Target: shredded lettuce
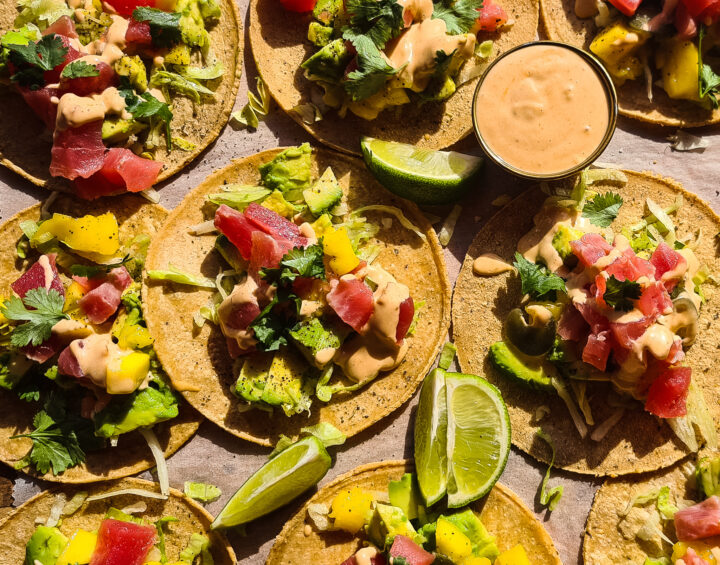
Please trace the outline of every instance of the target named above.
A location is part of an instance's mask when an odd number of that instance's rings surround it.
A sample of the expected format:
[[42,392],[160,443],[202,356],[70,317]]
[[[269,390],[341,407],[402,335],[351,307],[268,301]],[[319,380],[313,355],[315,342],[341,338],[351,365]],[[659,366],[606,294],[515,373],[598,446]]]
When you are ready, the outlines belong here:
[[176,93],[187,96],[192,99],[195,103],[199,103],[202,96],[214,97],[214,92],[202,85],[177,73],[161,70],[157,70],[152,74],[149,84],[150,88],[165,88]]
[[578,380],[570,380],[570,385],[577,401],[579,407],[584,417],[585,421],[588,426],[593,426],[595,422],[593,418],[588,398],[586,393],[587,389],[587,382]]
[[168,498],[160,493],[150,491],[143,489],[134,489],[120,489],[103,493],[96,495],[88,496],[86,500],[88,503],[99,500],[110,498],[117,496],[123,496],[127,495],[138,496],[154,499],[158,499],[162,500]]
[[346,221],[337,226],[345,228],[354,250],[356,253],[360,251],[363,245],[377,234],[379,230],[378,225],[368,221],[365,217],[355,214],[351,214]]
[[587,428],[574,402],[572,397],[567,390],[563,381],[557,377],[551,377],[551,383],[560,397],[565,403],[578,432],[583,439],[585,438],[588,432]]
[[452,237],[458,219],[462,211],[462,207],[459,205],[455,205],[445,220],[438,234],[438,239],[441,246],[446,247],[449,243]]
[[0,37],[0,44],[4,47],[11,45],[26,45],[31,41],[38,41],[42,36],[39,28],[34,24],[30,23],[18,29],[9,31]]
[[554,444],[550,436],[539,427],[536,431],[536,435],[548,444],[551,450],[551,460],[541,484],[539,498],[542,505],[547,507],[549,511],[555,510],[563,495],[564,488],[561,484],[548,489],[547,485],[554,462],[556,453]]
[[696,469],[696,483],[700,486],[703,493],[706,498],[720,494],[720,456],[713,458],[703,458],[699,460]]
[[167,281],[205,288],[216,288],[216,282],[206,277],[193,275],[183,271],[169,264],[167,270],[151,270],[147,271],[148,278],[152,280]]
[[666,420],[675,434],[691,451],[696,452],[699,448],[696,434],[698,431],[706,445],[715,450],[718,444],[717,432],[705,401],[702,391],[691,381],[686,401],[687,415],[680,418],[671,418]]
[[231,114],[231,120],[238,122],[241,126],[253,129],[257,129],[260,120],[264,118],[270,111],[271,98],[264,82],[258,75],[257,80],[257,89],[258,95],[255,95],[252,91],[248,91],[248,103],[239,111]]
[[224,74],[225,70],[221,60],[217,59],[211,64],[205,67],[198,67],[186,66],[180,68],[180,74],[187,79],[196,80],[211,80],[219,78]]
[[426,300],[419,300],[414,303],[414,311],[412,320],[407,332],[405,336],[410,336],[414,334],[416,330],[417,326],[421,313],[422,308],[425,307],[427,303]]
[[298,115],[305,124],[310,125],[323,119],[322,111],[314,103],[305,103],[303,104],[299,104],[292,108],[290,111]]
[[224,204],[230,207],[241,211],[245,209],[249,204],[261,201],[271,194],[271,190],[267,188],[259,186],[235,184],[222,185],[223,192],[219,193],[214,193],[207,196],[207,200],[219,206]]
[[456,346],[451,342],[446,342],[444,345],[439,358],[438,365],[439,369],[448,370],[454,359],[456,354],[457,350]]
[[672,520],[678,509],[670,500],[670,490],[669,486],[664,486],[657,489],[649,491],[637,496],[630,500],[621,515],[626,517],[635,506],[644,506],[650,503],[654,502],[661,518],[664,520]]
[[623,407],[618,407],[611,415],[596,428],[592,431],[590,438],[594,441],[601,441],[614,426],[621,420],[625,410]]
[[675,226],[674,223],[665,210],[650,198],[646,198],[646,205],[650,213],[655,219],[655,225],[658,229],[661,235],[664,235],[667,242],[673,244],[676,238]]
[[356,216],[366,211],[372,211],[383,212],[395,216],[403,227],[415,233],[418,237],[424,241],[427,239],[424,233],[407,218],[400,209],[394,206],[390,206],[377,204],[364,206],[353,211],[350,216]]
[[29,24],[36,24],[40,30],[44,30],[50,25],[63,16],[73,16],[73,11],[64,0],[18,0],[16,2],[19,13],[15,20],[14,27],[19,28]]
[[206,503],[216,500],[221,496],[222,492],[220,488],[211,484],[199,482],[187,481],[184,484],[184,494],[188,497],[201,502]]
[[68,501],[67,501],[62,510],[61,516],[72,516],[75,512],[81,508],[88,496],[88,491],[80,491],[73,495],[73,497]]
[[472,59],[468,60],[462,67],[455,80],[456,86],[458,87],[473,80],[484,72],[488,65],[488,59],[493,55],[494,43],[492,40],[486,40],[476,45]]
[[190,564],[196,563],[196,559],[199,555],[201,565],[215,565],[210,550],[210,541],[207,536],[197,533],[193,533],[185,549],[180,553],[179,557],[180,561]]
[[167,464],[163,450],[157,437],[151,427],[138,429],[147,443],[150,450],[155,460],[159,486],[162,495],[166,498],[169,496],[170,491],[169,478]]
[[309,505],[307,510],[308,516],[317,530],[320,531],[329,531],[334,529],[331,523],[330,516],[329,518],[330,509],[327,505],[319,503],[314,503]]
[[211,233],[218,231],[217,230],[214,224],[214,220],[211,219],[189,227],[188,229],[188,233],[196,236],[203,235]]
[[344,444],[347,438],[343,433],[330,423],[325,422],[321,422],[312,426],[302,428],[301,433],[314,436],[322,442],[325,448]]

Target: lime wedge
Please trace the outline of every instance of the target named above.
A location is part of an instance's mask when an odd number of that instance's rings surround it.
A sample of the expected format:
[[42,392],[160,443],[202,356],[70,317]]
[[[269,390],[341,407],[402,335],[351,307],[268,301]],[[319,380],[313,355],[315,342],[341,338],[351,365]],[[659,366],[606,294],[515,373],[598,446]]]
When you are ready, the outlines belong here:
[[448,464],[448,507],[458,508],[486,495],[497,481],[506,466],[511,444],[511,431],[508,411],[498,389],[480,377],[457,373],[446,373],[445,380],[448,417],[447,450]]
[[361,142],[361,148],[366,165],[378,180],[390,191],[397,195],[420,204],[444,204],[453,202],[464,196],[473,185],[483,163],[482,158],[450,151],[437,151],[418,148],[412,145],[364,137]]
[[447,416],[445,382],[445,371],[441,369],[434,369],[424,380],[421,391],[416,417],[414,432],[414,456],[419,488],[427,506],[434,504],[445,495],[447,487]]
[[331,459],[322,443],[314,435],[298,441],[268,461],[246,481],[228,502],[211,525],[212,529],[228,528],[252,521],[286,504],[318,483],[331,467]]

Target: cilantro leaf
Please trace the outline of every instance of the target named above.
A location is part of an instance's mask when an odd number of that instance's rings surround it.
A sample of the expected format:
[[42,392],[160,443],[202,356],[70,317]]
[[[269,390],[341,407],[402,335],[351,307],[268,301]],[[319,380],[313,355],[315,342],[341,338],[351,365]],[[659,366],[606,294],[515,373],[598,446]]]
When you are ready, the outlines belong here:
[[433,74],[437,77],[444,77],[447,73],[449,67],[457,50],[454,50],[449,54],[442,50],[436,51],[435,62],[436,66]]
[[347,28],[342,37],[351,42],[357,51],[357,69],[348,74],[344,83],[344,88],[354,101],[364,100],[381,90],[389,78],[395,75],[399,70],[390,65],[370,38],[363,35],[358,35]]
[[478,17],[478,12],[483,6],[483,0],[441,0],[434,2],[433,19],[442,19],[446,24],[446,30],[449,35],[457,35],[469,32],[473,27]]
[[22,86],[28,87],[32,90],[37,90],[45,85],[44,76],[44,71],[48,71],[63,63],[68,50],[64,45],[60,37],[56,35],[46,35],[36,42],[30,41],[25,45],[10,44],[6,46],[9,52],[9,61],[18,68],[18,72],[11,76],[11,80],[18,83]]
[[591,223],[600,227],[609,227],[616,217],[623,203],[623,198],[618,194],[609,191],[604,194],[598,194],[591,200],[586,203],[582,211],[582,216],[588,219]]
[[637,282],[626,280],[621,281],[612,275],[606,280],[606,290],[603,297],[607,304],[616,310],[623,311],[630,311],[633,307],[633,300],[639,299],[642,293],[641,285]]
[[402,5],[394,0],[378,0],[370,2],[366,0],[347,0],[346,5],[346,11],[351,14],[350,25],[357,34],[367,35],[379,49],[384,48],[387,42],[398,35],[404,28],[403,13],[404,9]]
[[168,150],[172,150],[172,137],[170,127],[170,123],[173,118],[173,114],[168,104],[162,102],[147,91],[137,96],[125,78],[121,83],[120,95],[125,99],[126,106],[126,110],[132,114],[134,119],[148,123],[152,125],[160,121],[164,122],[164,131]]
[[87,63],[87,62],[81,60],[77,60],[71,62],[63,68],[60,76],[63,78],[79,78],[99,76],[100,72],[96,65]]
[[282,285],[286,283],[293,282],[298,276],[304,277],[325,279],[324,254],[322,244],[315,244],[302,248],[294,248],[284,255],[278,268],[267,268],[262,270],[261,275],[266,280],[272,284]]
[[35,346],[39,345],[50,338],[52,326],[59,321],[68,317],[63,311],[64,299],[55,289],[48,290],[42,287],[29,290],[23,299],[12,297],[4,302],[0,307],[0,311],[8,320],[26,322],[15,327],[11,335],[11,344],[17,347],[21,347],[31,344]]
[[[280,347],[288,344],[287,338],[285,337],[284,332],[287,326],[286,319],[278,307],[280,301],[277,294],[273,299],[250,324],[249,327],[253,329],[255,337],[261,346],[261,351],[277,351]],[[290,328],[294,325],[290,323]]]
[[717,109],[719,105],[716,94],[720,85],[720,75],[716,74],[710,66],[703,63],[702,56],[702,42],[706,32],[706,27],[701,24],[698,36],[698,93],[701,100],[707,97],[714,109]]
[[516,268],[521,279],[521,285],[523,294],[528,294],[534,299],[539,299],[546,296],[554,291],[559,291],[566,292],[566,288],[564,280],[554,273],[550,273],[546,267],[531,262],[518,252],[515,255],[514,267]]
[[139,22],[148,22],[153,45],[157,47],[169,47],[182,41],[182,36],[180,26],[181,14],[177,12],[167,12],[157,9],[142,6],[135,9],[132,15],[133,19]]

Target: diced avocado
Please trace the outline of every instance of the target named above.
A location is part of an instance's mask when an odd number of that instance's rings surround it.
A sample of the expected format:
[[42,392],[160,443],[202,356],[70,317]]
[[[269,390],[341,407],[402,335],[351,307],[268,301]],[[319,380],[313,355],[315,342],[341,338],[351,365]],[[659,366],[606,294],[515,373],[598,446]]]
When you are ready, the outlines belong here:
[[283,193],[278,190],[275,190],[261,202],[261,206],[269,209],[281,216],[290,219],[298,212],[298,209],[284,198]]
[[120,118],[107,118],[103,121],[102,130],[102,140],[109,143],[118,143],[127,140],[130,136],[143,130],[147,125],[132,119],[128,120]]
[[503,376],[531,387],[532,388],[551,391],[554,390],[550,377],[545,370],[541,362],[532,362],[528,360],[521,359],[520,355],[511,350],[506,343],[502,341],[498,341],[491,345],[490,350],[490,359],[494,366]]
[[42,525],[37,527],[26,545],[25,565],[34,565],[39,562],[45,565],[54,565],[62,552],[68,543],[68,538],[58,529],[54,527],[47,527]]
[[442,101],[451,97],[456,92],[456,82],[449,76],[434,78],[425,90],[421,94],[421,99],[428,101]]
[[583,232],[569,226],[564,225],[560,225],[558,230],[553,237],[552,242],[552,247],[556,250],[563,260],[572,255],[572,249],[569,242],[578,240],[583,236]]
[[111,438],[134,430],[141,427],[151,426],[157,423],[171,419],[178,415],[178,401],[173,390],[160,379],[152,379],[146,388],[138,390],[128,395],[114,395],[109,404],[94,416],[95,436],[103,438]]
[[311,225],[318,239],[323,236],[326,231],[332,227],[332,219],[330,215],[326,213],[324,213],[314,222]]
[[343,0],[318,0],[313,10],[313,17],[322,24],[327,25],[331,25],[338,14],[344,10],[344,4]]
[[310,186],[311,182],[312,161],[311,156],[312,150],[308,142],[296,147],[291,147],[280,153],[272,160],[260,166],[259,170],[264,187],[281,191],[286,200],[293,202],[302,198],[302,191]]
[[198,5],[201,15],[206,22],[213,22],[220,19],[221,15],[221,9],[219,4],[217,0],[198,0]]
[[699,461],[696,470],[696,479],[699,486],[706,497],[710,497],[714,495],[720,495],[720,457],[714,458],[704,458]]
[[125,522],[130,522],[138,524],[144,524],[145,522],[143,519],[133,516],[122,511],[114,507],[110,507],[106,513],[103,519],[110,519]]
[[225,260],[234,270],[243,271],[246,269],[246,262],[242,257],[239,251],[229,240],[226,236],[221,234],[222,235],[217,236],[215,243],[215,248]]
[[144,64],[141,58],[137,55],[133,56],[124,55],[114,63],[114,69],[117,74],[121,76],[127,77],[131,85],[139,92],[145,92],[148,87],[147,72]]
[[33,366],[33,362],[21,354],[12,352],[5,352],[0,355],[0,389],[13,390],[16,386]]
[[499,552],[495,542],[495,538],[488,532],[484,525],[474,511],[467,507],[464,511],[449,515],[440,516],[454,525],[470,540],[472,547],[472,555],[478,557],[485,557],[493,561],[498,556]]
[[305,71],[306,77],[310,80],[318,80],[332,83],[336,83],[340,81],[344,74],[348,64],[352,58],[352,54],[347,49],[345,40],[341,38],[332,41],[311,56],[300,65]]
[[309,188],[303,191],[303,196],[311,213],[316,217],[320,216],[334,207],[342,200],[343,192],[331,168],[328,166],[319,179]]
[[180,29],[183,42],[188,45],[202,48],[209,44],[209,35],[204,26],[204,21],[197,2],[194,1],[189,3],[184,10],[180,20]]
[[308,39],[310,42],[318,47],[322,47],[328,44],[332,39],[333,31],[334,31],[333,27],[316,22],[310,22],[308,29]]
[[415,477],[412,473],[405,473],[399,481],[389,481],[388,491],[390,504],[401,509],[409,520],[413,520],[419,517],[419,509],[422,505]]
[[260,402],[264,386],[267,380],[273,356],[272,354],[258,354],[247,357],[243,363],[241,368],[235,385],[234,392],[237,396],[251,402]]
[[416,532],[410,521],[400,508],[390,505],[377,503],[367,528],[368,537],[372,543],[382,550],[391,546],[396,535],[402,535],[408,537],[416,543],[422,545],[426,540],[422,535]]
[[332,359],[317,358],[318,354],[323,350],[339,348],[349,332],[348,330],[338,324],[332,324],[326,320],[316,317],[312,317],[302,322],[295,328],[289,332],[292,342],[305,357],[308,361],[319,368],[326,366]]
[[79,37],[80,41],[84,46],[98,39],[106,34],[108,28],[112,25],[113,21],[111,15],[101,10],[95,9],[86,10],[84,9],[75,10],[75,29]]
[[168,64],[188,66],[191,62],[191,53],[190,48],[187,44],[181,43],[174,46],[164,57],[164,62]]
[[547,355],[547,360],[553,363],[559,363],[563,364],[572,363],[578,360],[574,345],[570,342],[562,339],[557,335],[553,347]]

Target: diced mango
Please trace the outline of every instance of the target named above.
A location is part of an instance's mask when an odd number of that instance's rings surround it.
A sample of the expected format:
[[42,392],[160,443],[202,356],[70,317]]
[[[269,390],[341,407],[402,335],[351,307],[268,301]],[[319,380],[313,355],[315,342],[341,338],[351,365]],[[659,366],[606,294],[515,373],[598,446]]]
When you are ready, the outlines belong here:
[[459,563],[472,554],[472,544],[470,539],[453,523],[443,518],[439,518],[437,522],[436,537],[436,547],[438,552],[446,556],[455,563]]
[[698,64],[699,56],[697,47],[692,41],[679,39],[675,37],[663,42],[663,57],[657,61],[661,69],[663,88],[671,99],[699,100],[698,73]]
[[55,237],[73,250],[107,256],[111,256],[118,251],[119,247],[118,225],[117,220],[113,214],[109,212],[98,216],[87,215],[80,218],[75,218],[62,214],[55,213],[51,218],[41,223],[32,239],[32,243],[40,243]]
[[689,549],[693,549],[700,557],[712,565],[717,565],[717,562],[711,551],[717,544],[709,544],[702,541],[693,541],[689,542],[678,542],[673,545],[673,550],[671,558],[672,564],[683,558]]
[[140,386],[147,376],[150,365],[150,356],[141,352],[132,352],[124,356],[112,358],[108,364],[106,383],[106,389],[109,394],[128,394],[133,392]]
[[85,294],[83,287],[74,280],[65,290],[65,301],[63,311],[75,319],[81,319],[86,316],[81,312],[77,303]]
[[600,58],[616,83],[621,86],[626,80],[632,80],[638,78],[643,73],[643,66],[637,56],[637,52],[648,39],[649,34],[640,30],[632,29],[623,22],[618,21],[605,28],[595,37],[590,45],[590,51]]
[[495,565],[530,565],[530,562],[522,545],[518,544],[510,549],[503,552],[498,556],[495,562]]
[[459,565],[492,565],[492,562],[486,557],[471,556],[464,559]]
[[347,274],[358,266],[360,262],[354,251],[345,227],[341,228],[328,229],[323,235],[324,254],[328,259],[329,266],[336,274],[341,275]]
[[136,324],[125,324],[122,328],[118,335],[118,345],[124,349],[141,349],[152,345],[154,341],[147,328]]
[[316,221],[311,224],[317,238],[322,237],[328,229],[332,229],[332,223],[331,218],[329,214],[323,214],[318,217]]
[[84,565],[89,564],[97,542],[97,533],[79,529],[71,537],[63,552],[57,560],[56,565]]
[[362,489],[356,487],[339,493],[331,503],[331,511],[329,515],[334,521],[333,523],[335,527],[353,534],[357,533],[364,525],[367,517],[371,509],[374,498],[372,494]]

